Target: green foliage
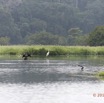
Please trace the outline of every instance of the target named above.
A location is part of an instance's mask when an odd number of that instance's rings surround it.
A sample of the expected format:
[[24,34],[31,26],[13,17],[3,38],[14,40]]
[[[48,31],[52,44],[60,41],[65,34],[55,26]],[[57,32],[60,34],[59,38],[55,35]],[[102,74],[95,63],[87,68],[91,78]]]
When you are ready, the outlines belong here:
[[97,47],[81,46],[61,46],[57,45],[59,46],[55,46],[49,45],[51,46],[36,45],[26,45],[28,46],[24,45],[19,45],[17,46],[0,46],[0,54],[4,55],[8,54],[9,55],[20,55],[26,52],[31,54],[32,55],[39,55],[46,56],[47,51],[49,50],[50,52],[50,56],[65,55],[104,55],[104,47]]
[[81,30],[78,28],[72,28],[68,30],[69,35],[78,36],[76,35],[81,35],[82,34],[82,30]]
[[67,39],[67,43],[70,45],[75,45],[76,44],[75,41],[76,43],[76,39],[73,35],[69,35]]
[[27,47],[29,48],[25,48],[22,50],[22,54],[27,53],[32,54],[30,55],[34,55],[36,50],[34,49],[36,48],[33,48],[29,47],[31,48]]
[[53,45],[58,44],[59,38],[57,35],[52,35],[51,33],[45,32],[39,32],[41,33],[34,34],[26,37],[26,43],[29,44],[38,44],[49,45]]
[[48,51],[44,48],[40,48],[38,51],[38,55],[44,55],[45,56],[47,52]]
[[104,44],[104,26],[99,26],[97,27],[96,27],[94,31],[89,34],[89,45],[94,46],[103,46]]
[[66,55],[66,50],[62,48],[58,47],[53,47],[51,51],[50,49],[50,55],[54,56],[57,55]]
[[104,71],[102,71],[98,73],[98,76],[104,77]]
[[9,11],[5,10],[5,8],[0,8],[0,36],[2,37],[6,37],[6,36],[10,38],[10,43],[17,43],[17,41],[20,42],[20,40],[18,38],[20,37],[19,32],[19,30],[16,24],[15,24],[11,14]]
[[75,38],[76,40],[76,45],[87,46],[88,44],[88,40],[89,36],[87,35],[80,35]]
[[18,50],[13,48],[9,48],[5,49],[0,51],[2,51],[1,54],[3,54],[8,55],[6,54],[11,55],[17,55],[18,54]]
[[[104,0],[0,0],[0,37],[4,37],[6,36],[10,38],[10,44],[25,44],[23,43],[30,44],[48,44],[73,45],[87,45],[87,42],[84,37],[87,39],[87,34],[92,30],[98,25],[103,25],[104,23],[104,9],[103,11],[104,5]],[[50,33],[53,35],[48,35],[48,38],[46,37],[44,37],[44,34],[42,34],[41,35],[43,35],[43,38],[40,36],[40,33],[44,31],[48,32],[46,33]],[[30,39],[34,33],[33,39],[34,38],[38,37],[38,40],[42,40],[38,43],[33,41],[37,39],[32,40],[32,38],[30,41],[29,37]],[[25,39],[27,36],[28,38],[28,40],[26,43]],[[103,44],[103,40],[100,44],[101,45]],[[44,38],[47,38],[47,40],[46,42]],[[83,35],[84,33],[86,36]],[[54,40],[54,41],[51,40],[55,39]],[[82,33],[83,30],[83,34]],[[49,41],[50,39],[50,43]]]
[[83,47],[80,51],[80,54],[86,55],[90,55],[91,52],[87,49],[83,49]]
[[10,38],[6,37],[0,37],[0,45],[8,45],[10,42]]
[[68,34],[69,34],[67,38],[67,43],[70,45],[87,45],[88,35],[84,35],[82,34],[82,30],[78,28],[72,28],[68,30]]

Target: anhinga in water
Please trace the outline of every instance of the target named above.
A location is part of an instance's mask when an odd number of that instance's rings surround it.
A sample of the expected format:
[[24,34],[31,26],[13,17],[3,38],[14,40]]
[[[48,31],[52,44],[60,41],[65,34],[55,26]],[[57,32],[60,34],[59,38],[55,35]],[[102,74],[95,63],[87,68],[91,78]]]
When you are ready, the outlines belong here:
[[81,71],[83,71],[84,67],[85,66],[79,65],[77,65],[81,67]]
[[28,57],[31,57],[31,54],[29,53],[25,53],[22,55],[22,59],[23,57],[25,61],[26,59],[27,61]]

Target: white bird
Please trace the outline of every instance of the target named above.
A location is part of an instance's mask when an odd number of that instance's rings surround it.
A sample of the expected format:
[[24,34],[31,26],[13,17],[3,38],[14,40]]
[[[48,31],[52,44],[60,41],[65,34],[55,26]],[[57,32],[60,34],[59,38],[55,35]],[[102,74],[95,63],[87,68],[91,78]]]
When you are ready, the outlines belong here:
[[49,50],[46,54],[46,57],[49,56],[49,52],[50,54]]

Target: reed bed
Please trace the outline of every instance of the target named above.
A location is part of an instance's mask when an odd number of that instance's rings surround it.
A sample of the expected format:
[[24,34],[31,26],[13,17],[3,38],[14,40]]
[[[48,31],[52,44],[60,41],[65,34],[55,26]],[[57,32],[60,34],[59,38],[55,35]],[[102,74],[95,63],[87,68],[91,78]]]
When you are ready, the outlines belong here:
[[48,45],[11,45],[9,46],[0,46],[0,55],[7,55],[5,54],[12,55],[20,55],[26,52],[31,53],[33,55],[44,55],[48,52],[46,51],[50,51],[50,55],[52,56],[61,55],[104,55],[104,46],[91,47],[89,46],[62,46],[56,45],[58,46],[50,45],[52,46]]

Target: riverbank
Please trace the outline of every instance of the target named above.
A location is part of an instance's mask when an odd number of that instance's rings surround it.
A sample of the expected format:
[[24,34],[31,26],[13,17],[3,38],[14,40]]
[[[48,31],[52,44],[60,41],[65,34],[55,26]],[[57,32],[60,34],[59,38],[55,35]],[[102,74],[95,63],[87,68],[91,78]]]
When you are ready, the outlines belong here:
[[100,73],[99,71],[97,75],[102,78],[104,79],[104,71],[100,71]]
[[6,54],[11,55],[20,55],[26,52],[31,53],[33,55],[43,55],[45,56],[48,50],[50,52],[50,56],[65,55],[104,55],[104,46],[93,47],[87,46],[56,46],[50,45],[52,46],[48,45],[47,46],[43,45],[11,45],[9,46],[0,46],[0,55],[8,55]]

